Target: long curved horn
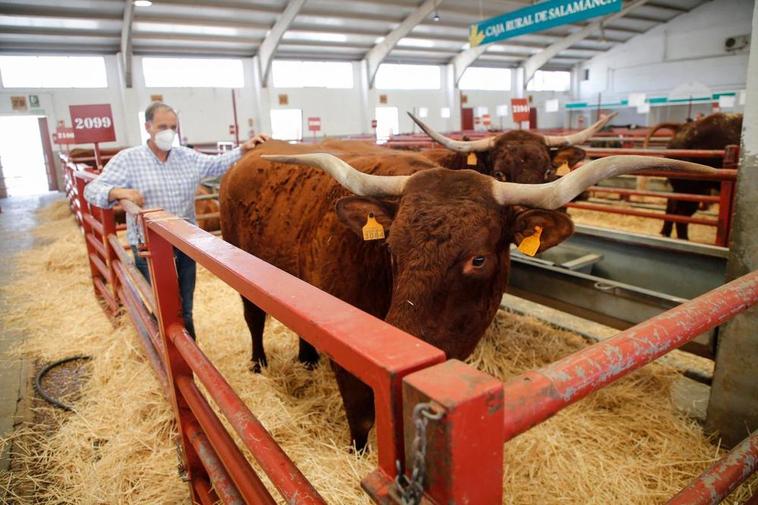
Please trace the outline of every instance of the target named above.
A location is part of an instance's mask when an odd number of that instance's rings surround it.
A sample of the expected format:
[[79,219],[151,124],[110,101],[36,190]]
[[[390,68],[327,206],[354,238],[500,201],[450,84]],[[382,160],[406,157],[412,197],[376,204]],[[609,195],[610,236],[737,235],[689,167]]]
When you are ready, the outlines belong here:
[[604,117],[586,129],[576,133],[564,136],[551,136],[545,135],[544,140],[545,144],[550,147],[561,146],[567,146],[583,144],[600,130],[613,118],[618,114],[614,112],[609,115]]
[[643,148],[648,148],[650,140],[657,131],[663,129],[670,129],[675,135],[677,130],[683,124],[679,123],[659,123],[651,128],[648,132],[644,140]]
[[603,179],[646,169],[660,169],[713,175],[719,173],[716,169],[700,164],[666,158],[628,155],[630,156],[611,156],[594,160],[552,182],[543,184],[522,184],[503,182],[492,179],[493,196],[500,205],[521,205],[545,209],[557,209],[569,202],[589,187]]
[[276,162],[297,164],[320,168],[329,174],[341,185],[356,195],[361,196],[388,197],[401,195],[410,176],[380,176],[362,173],[338,157],[328,153],[309,153],[296,155],[261,155],[261,158]]
[[433,129],[410,112],[407,113],[415,123],[428,135],[434,140],[449,149],[459,152],[465,153],[486,151],[492,148],[497,137],[493,136],[473,141],[459,141],[448,138]]

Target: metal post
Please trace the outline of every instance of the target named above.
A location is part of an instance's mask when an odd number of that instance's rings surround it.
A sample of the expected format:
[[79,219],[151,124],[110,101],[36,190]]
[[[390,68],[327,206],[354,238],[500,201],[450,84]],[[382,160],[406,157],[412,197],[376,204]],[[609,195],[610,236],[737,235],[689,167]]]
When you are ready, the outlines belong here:
[[162,357],[169,382],[168,390],[175,415],[182,449],[184,467],[187,473],[189,489],[194,503],[199,503],[199,498],[192,483],[199,479],[205,480],[210,478],[186,431],[194,417],[189,406],[177,388],[176,379],[182,376],[192,379],[193,373],[168,337],[170,328],[175,327],[183,328],[183,322],[177,274],[174,259],[173,246],[146,226],[144,228],[149,254],[149,266],[161,336],[163,340]]
[[[731,447],[743,439],[746,433],[758,429],[758,381],[755,373],[758,356],[758,309],[754,308],[736,317],[723,327],[717,342],[716,364],[705,426],[707,431],[719,433],[725,446]],[[730,243],[730,254],[727,266],[727,278],[732,279],[758,269],[758,235],[755,231],[755,224],[758,220],[758,96],[749,92],[745,108],[741,154],[741,164],[738,174]],[[758,89],[758,51],[752,51],[749,56],[746,89]],[[753,16],[752,46],[758,45],[758,3]]]
[[407,376],[403,382],[403,398],[405,419],[406,471],[410,475],[415,465],[414,439],[417,434],[412,418],[415,407],[420,403],[431,402],[435,411],[444,413],[441,420],[428,420],[425,439],[418,442],[426,444],[425,483],[426,494],[434,503],[484,505],[502,503],[503,457],[502,431],[504,411],[503,406],[503,384],[498,380],[457,360],[450,360]]

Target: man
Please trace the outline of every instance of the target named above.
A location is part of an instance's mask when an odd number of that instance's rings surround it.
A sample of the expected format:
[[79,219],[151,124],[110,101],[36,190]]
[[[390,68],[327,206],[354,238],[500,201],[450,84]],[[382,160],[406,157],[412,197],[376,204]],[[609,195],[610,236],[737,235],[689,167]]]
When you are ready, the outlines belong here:
[[[123,150],[117,153],[106,166],[101,175],[86,186],[84,196],[87,201],[98,207],[109,208],[120,199],[127,199],[141,206],[152,208],[161,208],[195,224],[195,191],[202,178],[221,176],[246,152],[269,139],[268,135],[260,134],[250,139],[235,149],[220,156],[209,156],[185,147],[173,146],[177,128],[177,115],[171,107],[161,102],[154,102],[145,111],[145,128],[150,137],[146,144]],[[194,339],[195,331],[192,316],[193,297],[196,274],[196,263],[181,251],[174,249],[175,263],[178,276],[184,321],[187,331]],[[133,252],[136,266],[146,279],[150,280],[147,261],[138,254],[138,244],[144,240],[133,216],[127,216],[127,238]]]

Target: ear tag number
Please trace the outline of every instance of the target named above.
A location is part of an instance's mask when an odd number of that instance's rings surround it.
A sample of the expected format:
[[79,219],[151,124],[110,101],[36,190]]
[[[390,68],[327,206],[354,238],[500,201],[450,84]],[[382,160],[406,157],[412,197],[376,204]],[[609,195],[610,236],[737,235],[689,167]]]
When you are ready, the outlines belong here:
[[376,221],[373,213],[369,213],[366,224],[363,226],[362,231],[364,241],[376,240],[385,239],[384,229],[382,225]]
[[556,175],[561,176],[563,176],[571,172],[570,168],[567,161],[564,161],[562,165],[556,170]]
[[524,238],[518,246],[518,250],[525,254],[529,256],[535,256],[540,246],[540,239],[543,228],[540,226],[535,226],[533,234]]
[[475,152],[470,152],[467,157],[467,165],[470,166],[476,166],[478,162],[477,160],[477,156]]

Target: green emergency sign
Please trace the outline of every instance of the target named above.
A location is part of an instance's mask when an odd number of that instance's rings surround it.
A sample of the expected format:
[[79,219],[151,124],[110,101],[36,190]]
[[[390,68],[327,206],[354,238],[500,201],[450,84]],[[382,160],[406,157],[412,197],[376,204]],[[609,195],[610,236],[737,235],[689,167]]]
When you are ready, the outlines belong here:
[[620,11],[624,0],[549,0],[471,25],[469,35],[470,48],[550,28]]

